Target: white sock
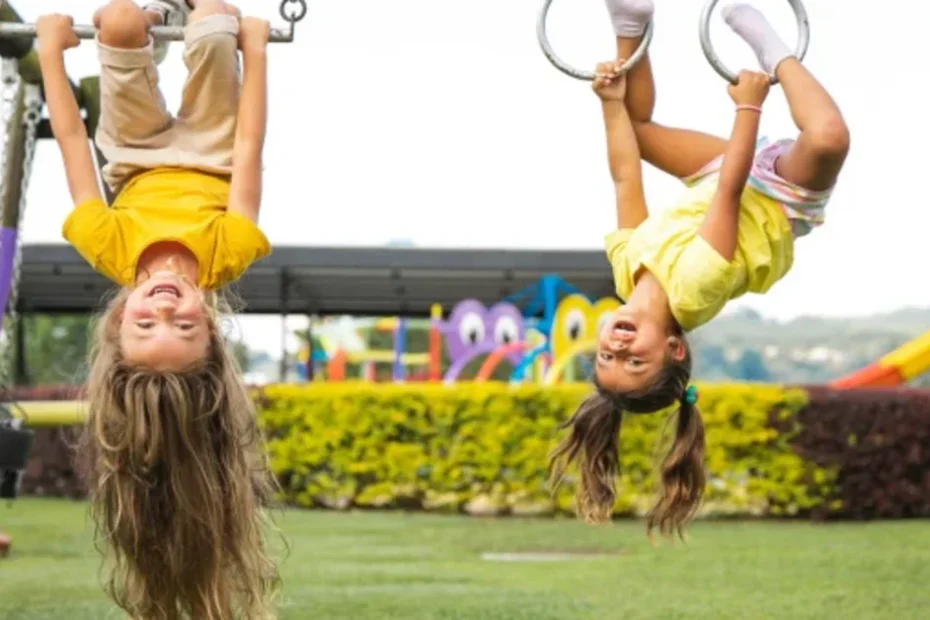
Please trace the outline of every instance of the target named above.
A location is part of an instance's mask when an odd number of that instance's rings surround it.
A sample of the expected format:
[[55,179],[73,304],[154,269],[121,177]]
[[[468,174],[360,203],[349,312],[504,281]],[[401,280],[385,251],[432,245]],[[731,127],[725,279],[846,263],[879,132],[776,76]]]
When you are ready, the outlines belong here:
[[606,0],[607,7],[616,36],[623,38],[637,38],[643,35],[646,27],[654,12],[653,0]]
[[752,6],[745,4],[735,4],[722,8],[721,15],[730,28],[750,46],[756,55],[763,70],[769,73],[774,73],[778,65],[786,58],[793,57],[794,53],[775,31],[763,14]]

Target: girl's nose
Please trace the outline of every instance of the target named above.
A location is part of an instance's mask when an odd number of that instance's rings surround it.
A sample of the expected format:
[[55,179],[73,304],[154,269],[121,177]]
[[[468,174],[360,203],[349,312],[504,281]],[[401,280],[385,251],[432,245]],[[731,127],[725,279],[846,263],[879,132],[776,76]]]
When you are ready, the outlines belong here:
[[174,304],[168,303],[158,303],[155,307],[155,311],[157,315],[163,319],[170,319],[174,315],[175,309]]
[[625,351],[627,347],[626,343],[616,339],[611,339],[608,343],[608,347],[611,352],[616,354]]

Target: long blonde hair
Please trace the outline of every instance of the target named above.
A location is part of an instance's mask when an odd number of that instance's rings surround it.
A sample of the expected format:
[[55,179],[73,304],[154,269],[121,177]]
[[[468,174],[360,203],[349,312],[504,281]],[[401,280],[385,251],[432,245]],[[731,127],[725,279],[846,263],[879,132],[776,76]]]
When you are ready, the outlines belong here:
[[252,620],[275,618],[272,601],[280,585],[276,564],[269,555],[265,539],[268,507],[275,489],[254,404],[214,319],[210,321],[210,346],[204,362],[184,372],[156,372],[127,365],[122,358],[119,343],[119,327],[129,291],[122,291],[108,306],[97,322],[86,393],[90,416],[79,447],[96,527],[95,539],[107,561],[106,591],[135,620],[226,620],[237,617]]

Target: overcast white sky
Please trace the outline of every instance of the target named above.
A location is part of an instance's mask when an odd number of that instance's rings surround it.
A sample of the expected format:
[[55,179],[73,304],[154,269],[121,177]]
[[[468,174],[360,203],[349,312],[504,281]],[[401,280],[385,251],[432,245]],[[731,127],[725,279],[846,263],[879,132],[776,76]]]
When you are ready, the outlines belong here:
[[[266,192],[261,224],[274,245],[379,245],[402,238],[422,247],[526,248],[598,248],[613,222],[611,185],[608,176],[599,106],[588,85],[558,74],[540,53],[534,33],[539,0],[309,0],[309,13],[294,45],[274,45],[270,58],[271,117],[266,152]],[[926,115],[926,58],[920,47],[930,23],[930,5],[912,0],[883,0],[880,15],[836,0],[807,0],[813,38],[806,63],[836,96],[853,132],[852,152],[829,209],[827,225],[798,244],[795,270],[766,296],[749,296],[738,303],[782,319],[802,314],[846,315],[928,305],[929,292],[914,282],[926,261],[930,208],[917,188],[925,171],[930,125]],[[658,81],[657,121],[728,135],[733,113],[723,82],[704,61],[697,35],[700,0],[657,0],[656,34],[651,51]],[[585,68],[611,56],[614,47],[602,0],[556,0],[551,16],[553,44],[561,56]],[[57,242],[70,205],[60,158],[51,142],[40,145],[23,229],[26,242]],[[69,12],[86,23],[99,2],[82,0],[21,0],[12,2],[26,19],[51,11]],[[780,89],[773,89],[766,106],[761,133],[777,138],[796,134]],[[735,69],[756,66],[753,56],[716,16],[713,32],[721,56]],[[647,168],[647,197],[653,210],[669,205],[681,190],[677,181]],[[185,71],[176,48],[162,68],[162,87],[172,108],[178,104]],[[254,318],[241,321],[249,342],[273,350],[279,328],[274,320]],[[756,0],[792,42],[796,29],[787,1]],[[67,58],[73,78],[97,73],[93,44],[87,41]],[[278,0],[240,0],[242,11],[277,21]]]

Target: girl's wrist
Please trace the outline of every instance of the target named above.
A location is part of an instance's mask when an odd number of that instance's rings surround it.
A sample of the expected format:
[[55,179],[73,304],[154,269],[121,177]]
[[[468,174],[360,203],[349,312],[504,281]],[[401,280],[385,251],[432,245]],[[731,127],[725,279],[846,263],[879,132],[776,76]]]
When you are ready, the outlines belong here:
[[735,106],[737,112],[744,111],[752,112],[760,114],[762,113],[762,109],[760,106],[749,104],[739,104]]

